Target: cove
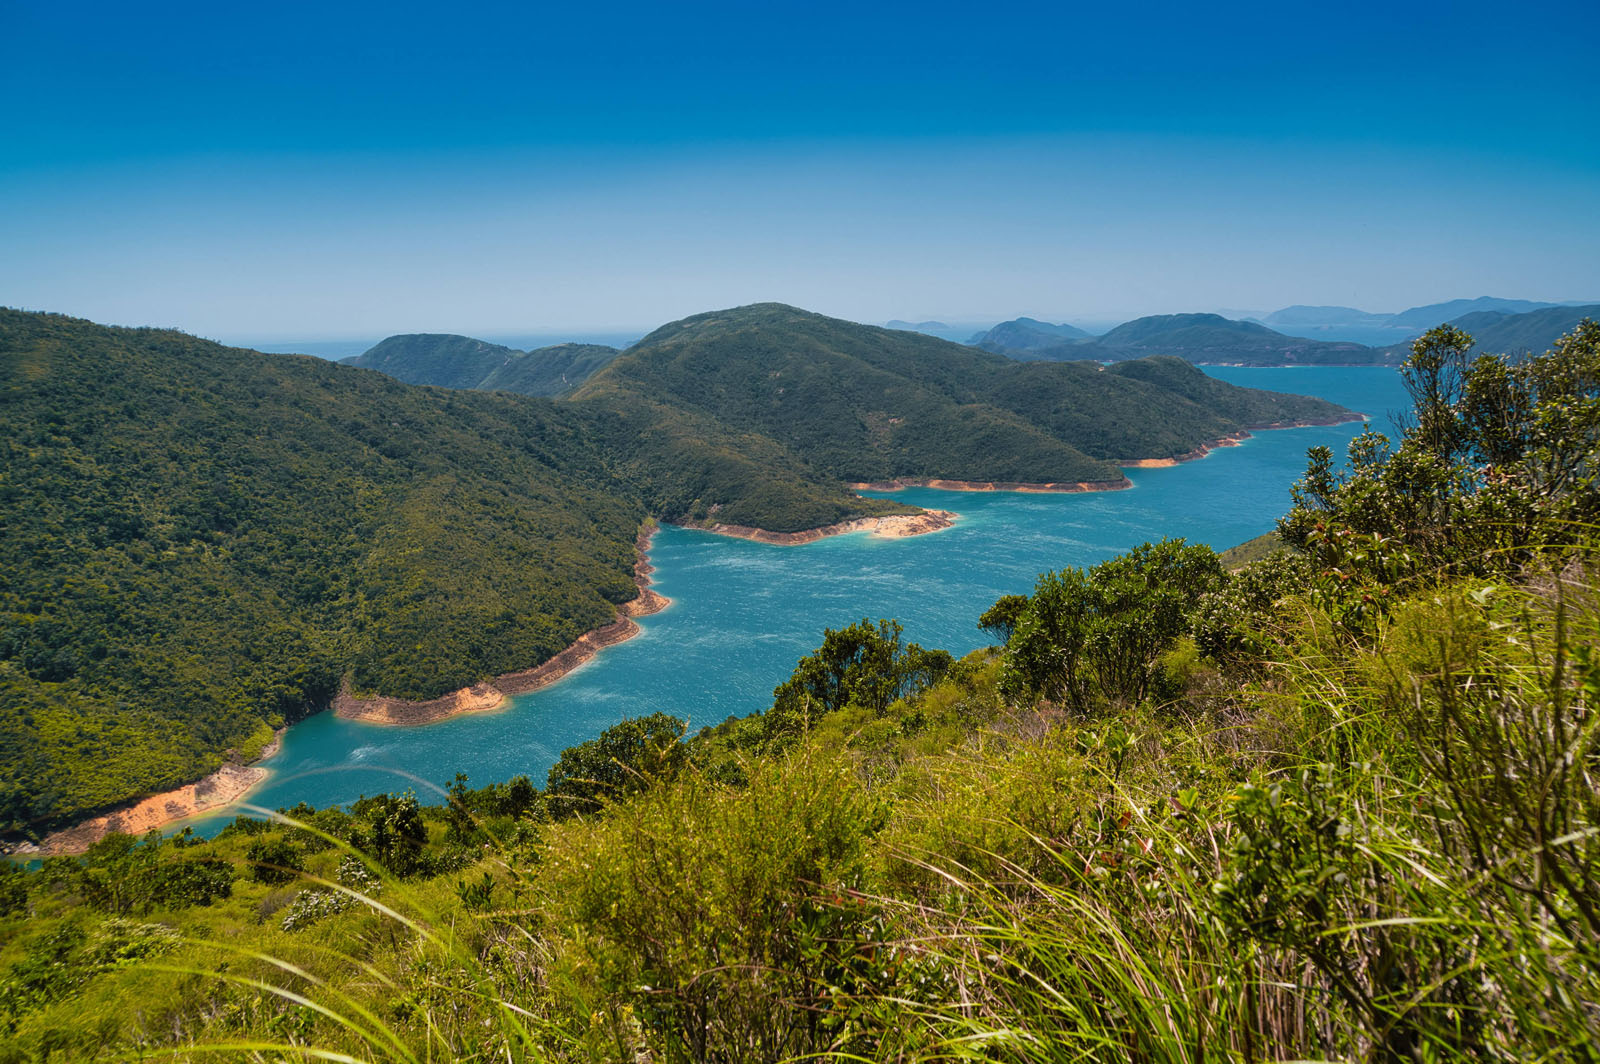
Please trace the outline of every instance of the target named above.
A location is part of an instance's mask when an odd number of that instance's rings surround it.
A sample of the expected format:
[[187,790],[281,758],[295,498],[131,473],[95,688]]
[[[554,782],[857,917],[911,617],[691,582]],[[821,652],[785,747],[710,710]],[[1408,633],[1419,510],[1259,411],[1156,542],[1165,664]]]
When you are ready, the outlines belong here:
[[[437,800],[435,789],[465,771],[475,787],[525,773],[539,786],[562,749],[586,741],[622,719],[662,711],[689,720],[691,730],[764,709],[799,657],[818,646],[823,630],[866,618],[899,619],[908,639],[960,655],[989,642],[975,627],[978,615],[1002,594],[1028,592],[1040,571],[1093,564],[1147,540],[1177,536],[1223,549],[1268,531],[1289,505],[1289,487],[1303,473],[1307,448],[1326,444],[1340,458],[1360,424],[1266,431],[1200,460],[1166,468],[1128,470],[1134,488],[1116,492],[1073,494],[968,493],[907,488],[891,497],[960,515],[954,528],[897,541],[852,533],[797,547],[767,545],[673,527],[662,528],[653,541],[654,588],[674,601],[666,611],[640,620],[642,634],[603,653],[551,687],[512,699],[503,709],[410,728],[377,726],[322,713],[289,729],[277,754],[263,764],[273,773],[245,801],[274,809],[304,801],[319,807],[350,802],[362,795],[413,788],[425,802]],[[1241,385],[1320,396],[1360,411],[1389,432],[1390,414],[1408,406],[1396,371],[1384,368],[1311,367],[1283,369],[1205,367],[1216,377]],[[234,815],[234,810],[193,824],[200,833],[213,834]]]

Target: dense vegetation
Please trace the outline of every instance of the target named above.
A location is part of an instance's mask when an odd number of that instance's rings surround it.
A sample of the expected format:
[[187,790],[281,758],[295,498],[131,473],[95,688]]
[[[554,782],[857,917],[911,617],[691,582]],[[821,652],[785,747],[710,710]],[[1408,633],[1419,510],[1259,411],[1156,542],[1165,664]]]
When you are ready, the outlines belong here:
[[362,359],[459,390],[410,389],[379,375],[297,357],[265,357],[168,332],[105,328],[65,318],[6,311],[0,318],[6,452],[0,602],[0,835],[37,830],[202,776],[230,755],[252,757],[275,727],[305,715],[348,679],[357,692],[423,699],[547,659],[630,597],[631,538],[643,517],[750,525],[784,533],[908,508],[848,493],[840,481],[908,475],[1011,480],[1114,480],[1119,472],[1104,459],[1180,452],[1244,424],[1334,410],[1327,403],[1230,388],[1178,365],[1024,367],[944,341],[856,326],[785,308],[753,307],[669,326],[591,382],[581,400],[558,402],[464,390],[462,385],[538,389],[609,360],[615,351],[567,344],[523,355],[462,337],[392,337]]
[[649,335],[574,393],[575,400],[620,403],[652,401],[703,414],[739,431],[770,437],[827,476],[851,482],[926,477],[987,481],[1112,481],[1121,478],[1115,460],[1179,455],[1246,425],[1348,415],[1341,408],[1319,400],[1241,389],[1211,379],[1176,359],[1106,372],[1093,364],[1019,363],[924,335],[861,326],[773,303],[684,318]]
[[516,392],[524,395],[555,396],[569,391],[617,356],[619,350],[607,346],[570,343],[523,351],[463,336],[447,334],[403,334],[387,338],[360,355],[344,360],[344,364],[373,369],[410,384]]
[[[953,663],[907,643],[892,621],[834,630],[775,692],[775,711],[686,735],[669,716],[627,722],[563,756],[542,789],[524,778],[473,790],[458,776],[429,808],[409,794],[365,799],[348,811],[295,808],[280,823],[242,820],[212,843],[112,838],[88,855],[0,877],[0,1060],[89,1060],[128,1057],[498,1061],[1067,1060],[1594,1060],[1600,1040],[1600,735],[1593,507],[1600,432],[1600,330],[1591,325],[1527,370],[1464,358],[1471,342],[1446,330],[1423,338],[1408,369],[1418,418],[1390,453],[1358,439],[1343,475],[1314,458],[1283,534],[1306,545],[1228,575],[1205,548],[1153,543],[1090,570],[1044,574],[1032,595],[1006,597],[980,620],[1004,644]],[[1496,550],[1507,495],[1524,498],[1536,516]],[[1365,530],[1375,505],[1411,515],[1395,537]]]
[[66,318],[0,311],[3,387],[0,502],[0,830],[55,823],[135,795],[189,781],[216,767],[227,749],[258,749],[267,730],[323,704],[346,675],[358,690],[424,698],[544,659],[613,615],[613,604],[632,597],[633,538],[645,508],[609,475],[586,418],[576,409],[467,393],[426,392],[309,358],[261,356],[162,331],[109,329]]

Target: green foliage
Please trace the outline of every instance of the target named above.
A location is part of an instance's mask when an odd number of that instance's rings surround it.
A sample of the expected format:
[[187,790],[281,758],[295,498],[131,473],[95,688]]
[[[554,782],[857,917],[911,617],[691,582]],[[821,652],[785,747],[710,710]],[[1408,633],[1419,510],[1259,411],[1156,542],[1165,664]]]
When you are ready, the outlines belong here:
[[365,813],[371,824],[370,842],[372,854],[379,864],[396,876],[406,876],[423,868],[423,850],[428,838],[419,803],[414,795],[408,793],[402,796],[382,795],[370,800]]
[[[1372,625],[1330,640],[1331,615],[1294,583],[1293,557],[1276,556],[1214,591],[1215,562],[1165,543],[1108,567],[1113,588],[1164,564],[1202,604],[1237,590],[1254,641],[1242,672],[1181,636],[1156,655],[1150,681],[1172,706],[1144,702],[1088,719],[999,696],[1003,665],[979,651],[927,688],[877,709],[848,701],[777,752],[742,742],[747,722],[730,722],[683,743],[676,721],[639,722],[610,738],[624,758],[651,758],[651,731],[674,748],[675,774],[607,794],[585,817],[510,823],[497,812],[507,800],[541,817],[531,786],[452,789],[488,847],[471,866],[454,865],[455,832],[424,834],[411,876],[379,880],[355,853],[305,853],[307,875],[349,887],[285,893],[247,878],[212,907],[161,911],[179,934],[106,923],[55,861],[28,877],[29,914],[0,917],[0,1053],[15,1059],[217,1054],[227,1044],[289,1059],[312,1052],[376,1061],[786,1060],[812,1054],[850,1059],[1040,1061],[1358,1059],[1382,1062],[1592,1058],[1600,984],[1600,835],[1595,832],[1599,617],[1590,578],[1576,570],[1521,586],[1473,581],[1400,596]],[[237,863],[284,830],[277,826],[159,854]],[[370,832],[415,800],[381,795],[356,804],[339,833]],[[121,839],[83,864],[138,858],[144,843]],[[602,764],[594,746],[567,761]],[[307,823],[338,812],[294,810]],[[450,814],[418,809],[423,826]]]
[[813,756],[778,760],[757,769],[743,792],[716,788],[692,772],[670,787],[645,792],[628,805],[628,813],[553,833],[543,851],[540,892],[553,926],[568,943],[554,978],[569,981],[574,1003],[597,1002],[571,1017],[579,1029],[593,1028],[625,1005],[641,1023],[646,1042],[669,1060],[780,1061],[831,1047],[856,1048],[848,1030],[860,996],[892,986],[900,965],[874,958],[882,926],[876,909],[851,892],[861,873],[864,842],[882,815],[847,765]]
[[1164,540],[1157,544],[1147,543],[1085,571],[1071,570],[1042,575],[1007,644],[1001,688],[1018,698],[1029,691],[1084,713],[1101,700],[1124,705],[1139,702],[1149,693],[1158,656],[1190,628],[1190,617],[1204,596],[1220,587],[1225,577],[1214,552],[1203,546],[1188,546],[1181,540]]
[[426,391],[315,359],[259,355],[159,330],[119,330],[54,316],[0,310],[0,512],[0,831],[39,830],[200,776],[220,766],[228,750],[258,746],[264,730],[323,706],[347,674],[357,690],[422,699],[544,660],[614,616],[614,604],[632,596],[633,540],[645,508],[608,473],[586,416],[576,408],[516,397]]
[[1600,326],[1587,319],[1546,354],[1514,362],[1490,354],[1471,359],[1472,337],[1445,325],[1416,340],[1402,374],[1416,406],[1413,421],[1395,450],[1384,437],[1369,431],[1351,442],[1347,470],[1338,473],[1326,448],[1313,449],[1305,477],[1294,488],[1294,508],[1279,525],[1284,539],[1314,556],[1321,569],[1365,596],[1376,586],[1455,573],[1487,574],[1514,570],[1544,553],[1576,544],[1600,514],[1594,457],[1600,447]]
[[997,636],[1002,644],[1009,641],[1029,602],[1029,597],[1025,595],[1009,594],[1001,597],[978,618],[978,627],[993,636]]
[[842,629],[828,629],[818,650],[800,660],[792,676],[774,690],[774,704],[763,720],[765,736],[770,740],[794,735],[804,730],[806,722],[855,704],[881,717],[893,702],[928,688],[947,672],[954,661],[947,652],[925,650],[916,643],[904,643],[902,625],[892,620],[880,620],[876,625],[865,619]]
[[281,834],[273,833],[252,839],[245,852],[245,856],[250,865],[250,877],[258,883],[274,885],[290,882],[298,877],[303,868],[303,854],[300,848]]
[[680,719],[661,712],[648,717],[627,719],[605,730],[598,738],[565,750],[548,774],[546,793],[551,813],[558,816],[597,812],[607,802],[672,780],[686,764],[686,752],[682,739],[687,726]]

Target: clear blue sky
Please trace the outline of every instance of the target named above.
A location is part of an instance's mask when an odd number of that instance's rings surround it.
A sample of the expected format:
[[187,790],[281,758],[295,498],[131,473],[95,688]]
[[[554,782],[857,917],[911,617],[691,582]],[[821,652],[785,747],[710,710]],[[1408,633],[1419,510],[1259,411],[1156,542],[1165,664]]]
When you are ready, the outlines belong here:
[[423,330],[493,333],[648,326],[701,310],[772,298],[851,318],[1119,317],[1153,312],[1331,302],[1380,311],[1482,293],[1549,300],[1600,298],[1600,3],[1212,4],[816,3],[358,4],[89,3],[0,0],[0,304],[61,311],[112,323],[173,325],[216,338],[331,337]]

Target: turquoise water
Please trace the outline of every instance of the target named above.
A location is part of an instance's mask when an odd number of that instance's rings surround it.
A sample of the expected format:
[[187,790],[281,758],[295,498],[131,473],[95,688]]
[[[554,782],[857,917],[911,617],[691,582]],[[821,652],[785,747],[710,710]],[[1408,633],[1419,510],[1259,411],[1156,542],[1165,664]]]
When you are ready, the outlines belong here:
[[[279,753],[266,763],[273,775],[247,799],[269,809],[307,801],[318,807],[413,785],[421,796],[464,770],[476,786],[526,773],[539,785],[562,748],[587,740],[623,718],[665,710],[697,727],[767,708],[773,689],[820,640],[823,629],[866,618],[897,617],[911,640],[960,654],[987,643],[975,626],[977,616],[1001,594],[1028,591],[1040,571],[1092,564],[1146,540],[1178,536],[1224,549],[1269,530],[1288,505],[1288,487],[1304,472],[1306,448],[1324,443],[1341,453],[1359,424],[1270,431],[1199,461],[1161,469],[1130,470],[1132,490],[1087,494],[1043,495],[905,490],[892,497],[960,515],[954,528],[898,541],[854,533],[798,547],[764,545],[670,527],[656,535],[651,553],[657,589],[674,601],[665,612],[641,619],[642,635],[609,650],[549,688],[512,700],[504,709],[410,729],[345,721],[325,712],[289,730]],[[1385,422],[1405,399],[1392,369],[1266,369],[1216,368],[1207,371],[1237,384],[1323,396]]]

